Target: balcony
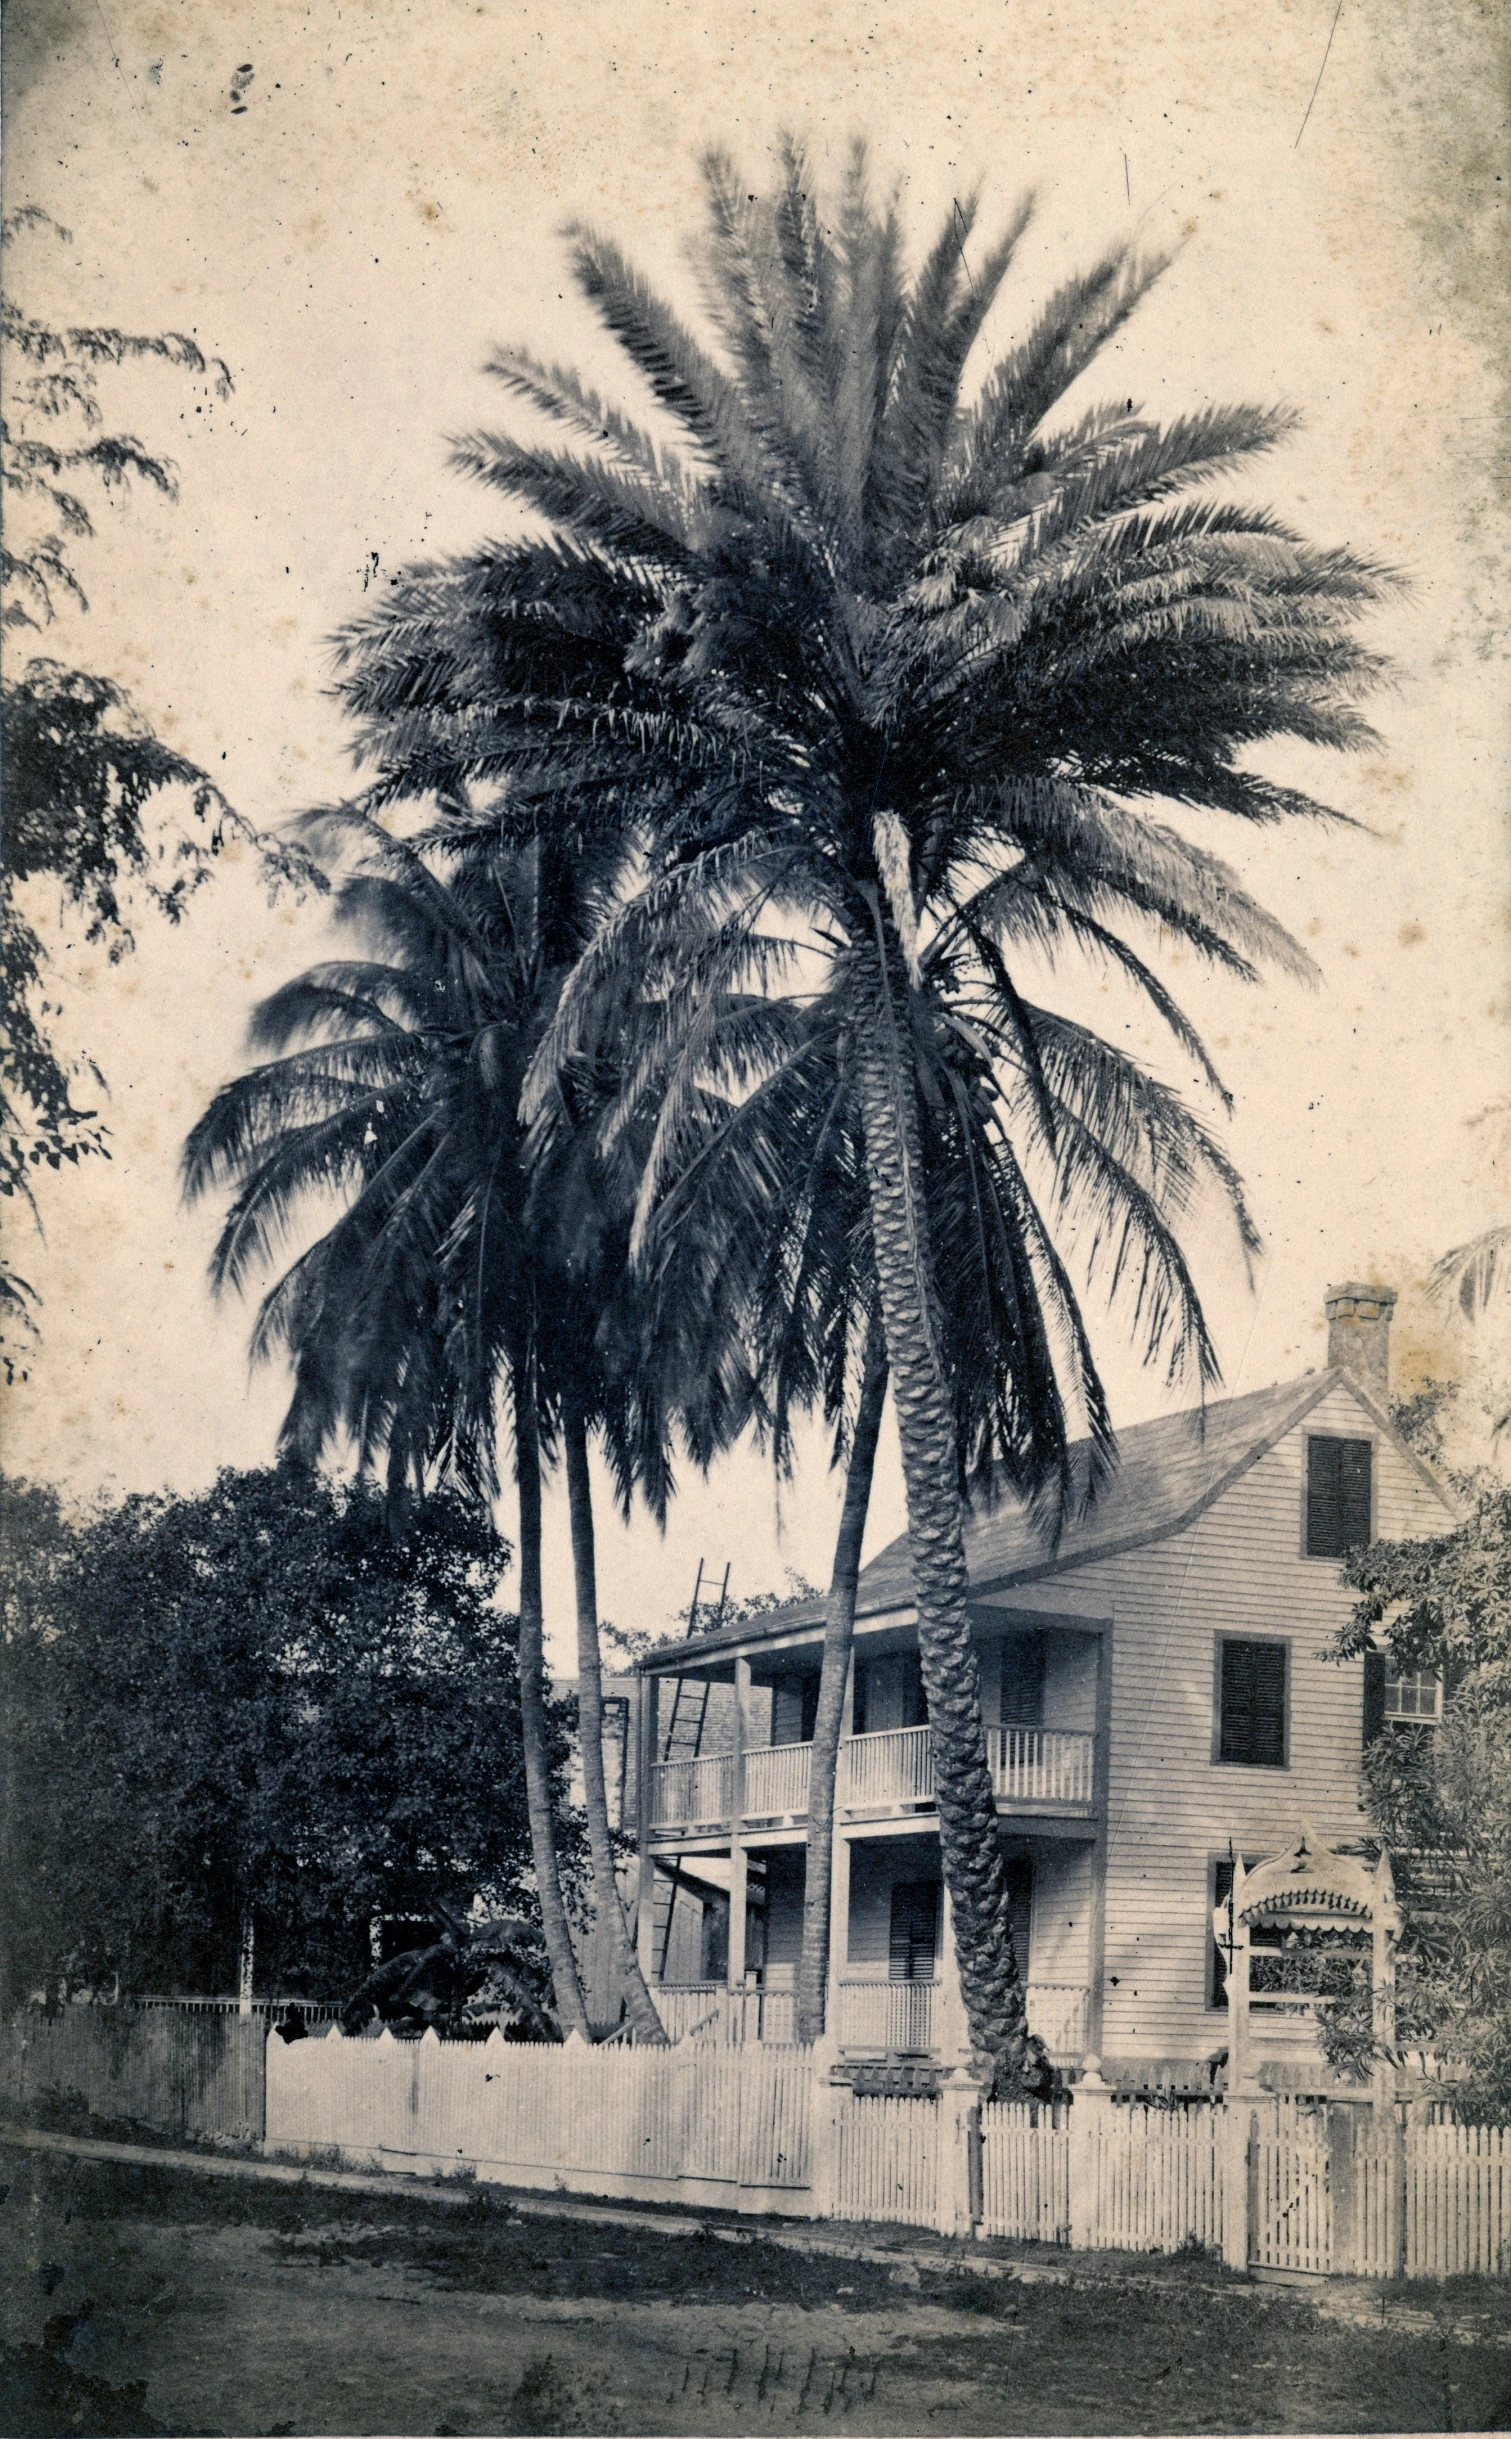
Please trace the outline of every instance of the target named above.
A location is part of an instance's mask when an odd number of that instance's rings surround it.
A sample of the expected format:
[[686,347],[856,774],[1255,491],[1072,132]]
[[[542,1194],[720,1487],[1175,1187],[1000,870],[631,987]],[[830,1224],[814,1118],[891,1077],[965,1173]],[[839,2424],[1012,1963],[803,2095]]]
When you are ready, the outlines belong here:
[[[1087,1731],[1006,1725],[987,1729],[988,1758],[999,1808],[1088,1817],[1094,1804],[1094,1737]],[[841,1747],[836,1804],[851,1815],[882,1817],[934,1808],[934,1756],[927,1726],[849,1737]],[[731,1828],[735,1798],[735,1756],[725,1753],[654,1765],[651,1774],[650,1822],[652,1834],[661,1839],[674,1832],[721,1832]],[[740,1822],[796,1822],[806,1818],[811,1744],[790,1744],[746,1750]]]

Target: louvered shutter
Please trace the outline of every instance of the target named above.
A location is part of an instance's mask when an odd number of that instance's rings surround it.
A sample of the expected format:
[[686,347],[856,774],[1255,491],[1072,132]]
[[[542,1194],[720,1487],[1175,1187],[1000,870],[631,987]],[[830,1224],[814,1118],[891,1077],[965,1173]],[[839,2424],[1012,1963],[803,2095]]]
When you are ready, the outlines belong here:
[[932,1980],[935,1971],[939,1885],[931,1882],[896,1882],[892,1888],[889,1951],[889,1977],[895,1980]]
[[1284,1767],[1286,1759],[1286,1645],[1277,1642],[1224,1639],[1221,1656],[1219,1760],[1256,1766]]
[[1372,1519],[1372,1442],[1316,1437],[1308,1439],[1306,1546],[1308,1556],[1333,1558],[1370,1539]]

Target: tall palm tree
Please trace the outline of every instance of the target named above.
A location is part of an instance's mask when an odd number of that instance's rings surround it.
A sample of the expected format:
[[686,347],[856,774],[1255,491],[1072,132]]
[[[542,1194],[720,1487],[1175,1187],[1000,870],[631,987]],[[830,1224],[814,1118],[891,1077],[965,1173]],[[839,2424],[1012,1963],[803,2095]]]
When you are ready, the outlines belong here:
[[[422,757],[466,729],[475,772],[513,774],[545,826],[610,802],[645,842],[644,887],[606,926],[563,992],[549,1057],[570,1064],[611,965],[675,958],[679,933],[701,942],[688,993],[712,995],[784,925],[820,964],[854,1106],[905,1481],[921,1653],[963,1993],[975,2040],[1010,2084],[1023,2054],[1008,1905],[966,1607],[959,1402],[941,1311],[951,1272],[927,1189],[931,1133],[951,1123],[994,1144],[991,1172],[958,1172],[952,1206],[1015,1333],[1005,1477],[1054,1516],[1113,1459],[1106,1407],[1063,1248],[1128,1295],[1149,1347],[1211,1382],[1217,1363],[1170,1222],[1205,1174],[1239,1195],[1220,1148],[1177,1095],[1094,1031],[1026,995],[1071,950],[1133,986],[1171,1030],[1185,1073],[1221,1092],[1204,1049],[1138,940],[1168,935],[1230,975],[1311,969],[1226,866],[1153,808],[1260,823],[1322,817],[1326,808],[1254,769],[1253,750],[1276,735],[1347,750],[1373,741],[1355,705],[1379,669],[1350,631],[1389,579],[1344,549],[1319,549],[1219,486],[1293,427],[1286,411],[1214,407],[1159,426],[1125,398],[1089,407],[1068,396],[1164,268],[1119,249],[1059,292],[972,386],[967,372],[1030,213],[978,247],[974,199],[960,206],[910,274],[895,210],[874,206],[859,155],[827,220],[791,146],[773,193],[754,197],[721,157],[706,163],[709,218],[699,256],[712,341],[700,341],[602,236],[577,232],[573,272],[647,400],[646,422],[518,349],[493,364],[514,397],[575,445],[477,435],[456,456],[530,517],[535,528],[454,565],[417,570],[346,637],[346,697],[360,720]],[[465,685],[435,688],[435,639],[463,624],[475,642]],[[685,1155],[675,1100],[653,1147],[652,1200]],[[696,1104],[698,1024],[692,1020],[683,1110]],[[1078,1474],[1068,1425],[1079,1412],[1091,1445]]]
[[663,2036],[628,1939],[615,1873],[602,1770],[600,1679],[587,1432],[604,1409],[590,1298],[527,1158],[518,1113],[520,1081],[580,938],[587,897],[604,881],[606,858],[500,841],[479,854],[473,827],[456,819],[418,842],[390,837],[365,815],[347,815],[362,859],[338,892],[337,916],[366,935],[369,957],[316,967],[265,1001],[254,1018],[254,1040],[277,1055],[221,1091],[191,1136],[184,1163],[190,1193],[233,1181],[239,1189],[214,1256],[216,1285],[238,1285],[281,1246],[298,1205],[312,1190],[344,1195],[342,1216],[300,1255],[264,1299],[253,1339],[258,1355],[284,1344],[295,1356],[295,1389],[282,1438],[310,1454],[349,1431],[363,1461],[385,1463],[391,1503],[413,1496],[435,1472],[453,1474],[483,1500],[496,1492],[496,1400],[507,1397],[520,1506],[520,1683],[530,1825],[547,1944],[563,2026],[587,2029],[561,1890],[544,1753],[541,1477],[544,1452],[560,1437],[565,1454],[577,1581],[580,1728],[595,1903],[608,1930],[631,2019],[642,2039]]

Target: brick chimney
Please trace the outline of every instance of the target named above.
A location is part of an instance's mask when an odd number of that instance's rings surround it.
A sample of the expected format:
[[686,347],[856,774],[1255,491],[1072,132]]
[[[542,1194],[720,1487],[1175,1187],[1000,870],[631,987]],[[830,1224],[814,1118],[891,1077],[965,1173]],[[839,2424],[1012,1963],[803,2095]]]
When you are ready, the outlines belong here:
[[1389,1335],[1392,1312],[1397,1299],[1395,1291],[1385,1286],[1351,1281],[1328,1289],[1324,1302],[1328,1328],[1328,1367],[1344,1369],[1382,1407],[1389,1397]]

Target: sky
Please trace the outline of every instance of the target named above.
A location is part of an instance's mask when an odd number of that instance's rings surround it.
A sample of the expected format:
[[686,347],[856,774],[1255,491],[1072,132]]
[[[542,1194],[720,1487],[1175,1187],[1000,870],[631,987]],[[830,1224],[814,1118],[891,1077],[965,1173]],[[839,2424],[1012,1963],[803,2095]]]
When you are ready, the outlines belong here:
[[[689,312],[701,152],[722,144],[762,182],[784,128],[804,137],[821,186],[859,133],[920,239],[979,185],[986,229],[1028,185],[1040,207],[981,346],[982,371],[1049,287],[1113,241],[1177,249],[1173,267],[1086,387],[1171,415],[1217,400],[1293,403],[1303,428],[1245,482],[1320,543],[1351,543],[1405,578],[1369,631],[1397,668],[1370,758],[1274,753],[1264,767],[1334,803],[1356,826],[1238,837],[1199,831],[1314,953],[1319,986],[1216,982],[1167,955],[1161,967],[1206,1032],[1236,1099],[1225,1134],[1266,1240],[1251,1284],[1229,1236],[1204,1225],[1190,1249],[1232,1391],[1322,1364],[1324,1288],[1352,1276],[1395,1285],[1400,1381],[1500,1361],[1423,1293],[1432,1260],[1505,1208],[1505,1133],[1475,1118],[1507,1088],[1511,961],[1507,922],[1507,69],[1497,0],[964,0],[934,12],[916,0],[555,0],[298,0],[15,0],[6,13],[6,209],[36,203],[71,233],[18,240],[11,276],[21,300],[50,319],[187,330],[233,371],[232,395],[158,371],[123,376],[110,412],[179,464],[177,505],[134,491],[79,554],[91,610],[62,617],[35,648],[124,683],[150,722],[265,826],[352,785],[328,639],[406,561],[501,531],[506,511],[447,467],[449,437],[510,420],[484,363],[505,338],[614,382],[614,358],[567,280],[564,230],[579,219],[606,229]],[[252,1004],[330,946],[319,903],[269,903],[246,856],[230,858],[176,932],[141,921],[136,954],[113,969],[37,907],[54,947],[65,1039],[103,1067],[113,1157],[42,1183],[43,1240],[15,1222],[10,1256],[42,1294],[43,1339],[4,1417],[7,1469],[94,1491],[195,1486],[271,1455],[287,1381],[246,1367],[247,1307],[212,1303],[204,1276],[218,1213],[180,1204],[177,1154],[209,1096],[241,1067]],[[752,1451],[685,1485],[666,1535],[604,1515],[600,1572],[606,1615],[654,1631],[688,1598],[699,1559],[737,1593],[828,1574],[839,1493],[817,1438],[780,1495]],[[1170,1394],[1091,1305],[1119,1419],[1152,1413]],[[889,1435],[872,1508],[871,1550],[902,1528],[901,1474]],[[561,1502],[550,1510],[547,1589],[557,1653],[570,1606]]]

